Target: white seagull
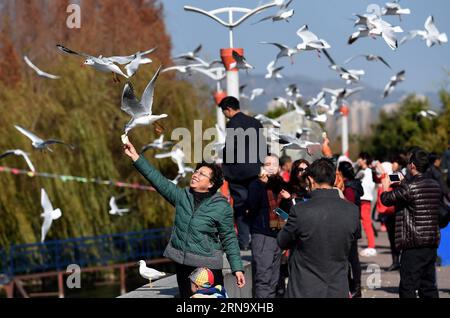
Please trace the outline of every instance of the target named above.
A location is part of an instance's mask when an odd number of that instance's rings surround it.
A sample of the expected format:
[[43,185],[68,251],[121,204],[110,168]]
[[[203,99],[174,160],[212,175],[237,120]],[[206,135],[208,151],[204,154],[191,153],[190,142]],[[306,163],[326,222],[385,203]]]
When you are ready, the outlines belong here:
[[397,84],[405,80],[405,70],[402,70],[394,76],[390,78],[390,80],[386,86],[384,90],[383,97],[384,98],[388,97],[392,92],[395,88]]
[[122,96],[122,102],[121,109],[132,117],[132,118],[129,122],[125,127],[125,135],[128,135],[128,132],[134,128],[139,125],[148,125],[153,124],[158,125],[157,122],[158,120],[168,117],[168,114],[157,115],[153,115],[152,112],[153,100],[155,83],[161,70],[161,66],[160,66],[149,83],[145,89],[140,102],[136,97],[131,83],[127,83],[124,88]]
[[123,73],[119,66],[115,64],[111,59],[102,57],[96,57],[83,53],[79,53],[69,49],[61,45],[57,45],[57,48],[61,51],[65,53],[79,56],[85,58],[84,65],[92,66],[94,68],[99,71],[106,72],[111,72],[113,75],[113,82],[121,82],[117,75],[122,76],[129,79],[129,76]]
[[425,25],[425,30],[416,30],[410,31],[408,36],[406,36],[401,40],[400,44],[402,44],[408,40],[415,38],[417,36],[421,36],[422,40],[426,41],[426,45],[430,48],[436,44],[440,45],[448,42],[448,39],[446,33],[440,33],[435,24],[433,16],[429,16],[426,21],[424,27]]
[[[107,57],[106,59],[118,64],[123,65],[131,63],[132,61],[136,59],[137,55],[144,56],[152,53],[158,48],[153,48],[143,52],[137,52],[134,54],[127,56],[117,56]],[[150,63],[152,62],[150,58]]]
[[59,76],[53,75],[45,72],[41,70],[31,62],[27,56],[24,56],[24,60],[26,64],[36,72],[38,76],[50,79],[58,79],[61,77]]
[[255,98],[260,96],[265,93],[265,90],[262,88],[257,88],[253,89],[251,93],[250,99],[252,102]]
[[192,51],[180,54],[174,57],[174,59],[183,59],[191,61],[196,60],[197,60],[198,56],[198,54],[202,49],[202,45],[200,44],[199,46]]
[[124,212],[125,213],[129,212],[130,210],[126,208],[124,209],[119,209],[116,203],[116,200],[114,196],[113,195],[110,199],[109,204],[110,208],[109,213],[111,215],[117,215],[122,216]]
[[264,42],[258,42],[261,44],[267,44],[276,46],[279,50],[279,52],[276,57],[275,62],[282,58],[282,57],[286,57],[290,58],[291,62],[291,64],[294,64],[294,61],[293,56],[299,52],[300,51],[296,48],[291,48],[283,44],[276,43],[272,42],[268,42],[262,41]]
[[50,145],[55,144],[61,144],[67,146],[73,150],[76,148],[73,145],[67,144],[61,141],[54,139],[44,140],[37,136],[31,132],[18,125],[14,125],[15,128],[24,135],[29,138],[32,142],[32,146],[37,149],[42,150],[46,149],[52,152],[52,151],[49,147]]
[[150,268],[146,267],[146,263],[144,260],[140,260],[138,264],[139,264],[139,274],[144,278],[148,280],[149,280],[149,287],[152,288],[152,280],[154,281],[166,276],[166,273],[157,271],[157,270]]
[[174,145],[174,143],[170,141],[164,141],[164,135],[162,135],[157,139],[152,142],[142,147],[141,152],[141,154],[145,153],[147,150],[152,149],[166,150],[167,149]]
[[267,125],[271,125],[277,128],[280,128],[281,126],[281,124],[277,121],[266,116],[262,114],[259,114],[254,117],[254,118],[261,122],[262,125],[269,124]]
[[184,165],[184,163],[185,155],[183,151],[180,147],[176,147],[176,149],[168,153],[159,154],[155,155],[155,158],[158,159],[168,158],[172,158],[173,161],[175,161],[178,167],[178,174],[181,174],[184,178],[186,175],[186,173],[190,173],[194,171],[191,167],[188,167]]
[[329,114],[332,115],[340,108],[343,103],[348,103],[347,100],[349,97],[363,90],[365,88],[361,87],[356,87],[358,88],[350,89],[346,88],[336,89],[323,88],[323,92],[329,93],[332,97],[330,105]]
[[381,62],[389,68],[391,68],[391,67],[386,61],[383,57],[377,55],[371,54],[359,54],[361,55],[356,55],[350,58],[344,62],[344,65],[349,63],[355,59],[359,57],[364,57],[367,61],[371,62],[375,61],[379,61]]
[[407,15],[411,14],[411,10],[407,8],[402,8],[398,2],[399,1],[395,1],[395,2],[386,3],[384,7],[382,9],[382,15],[387,16],[399,16],[400,20],[402,15]]
[[35,168],[31,161],[29,157],[29,154],[19,149],[15,149],[17,150],[9,150],[0,155],[0,159],[12,155],[18,156],[22,156],[25,160],[30,170],[30,171],[35,172]]
[[418,113],[418,115],[423,117],[426,118],[434,118],[438,116],[438,115],[435,111],[429,110],[423,110]]
[[300,95],[300,91],[297,85],[295,84],[291,84],[286,88],[285,89],[286,95],[290,97],[295,97],[296,99],[301,98],[303,97],[301,93]]
[[48,232],[51,226],[53,221],[59,219],[62,215],[62,213],[60,209],[56,209],[54,210],[52,205],[45,190],[42,187],[41,192],[41,205],[44,211],[41,215],[41,216],[44,220],[41,229],[41,242],[43,243]]
[[287,134],[280,133],[276,131],[271,132],[273,135],[278,141],[282,146],[281,147],[282,150],[289,149],[300,150],[305,149],[310,156],[314,154],[317,150],[317,146],[322,146],[318,143],[314,143],[309,141],[304,140],[300,140],[300,139],[294,136]]
[[332,47],[325,40],[321,39],[319,39],[317,35],[316,35],[310,31],[307,25],[303,25],[297,32],[297,35],[304,41],[296,46],[299,51],[316,50],[320,53],[320,50],[324,49],[328,49]]
[[144,58],[143,56],[144,54],[139,52],[137,54],[136,52],[135,58],[128,64],[125,67],[128,77],[132,77],[137,71],[141,65],[149,64],[153,62],[152,61],[150,58]]
[[272,61],[267,65],[267,73],[265,76],[266,79],[272,79],[272,78],[276,79],[283,78],[283,77],[280,73],[280,71],[284,69],[284,66],[282,66],[276,67],[276,60]]
[[351,83],[360,81],[361,77],[365,74],[365,70],[352,70],[350,69],[348,70],[336,64],[332,57],[330,56],[328,52],[324,48],[323,52],[329,61],[330,63],[330,68],[338,73],[340,77],[346,81],[347,85],[351,84]]
[[279,5],[280,9],[276,14],[263,18],[260,20],[252,24],[256,24],[270,19],[274,22],[279,21],[283,21],[289,22],[289,18],[291,18],[294,14],[294,10],[292,9],[288,9],[293,0],[289,0]]
[[233,50],[232,55],[235,61],[236,62],[234,62],[230,64],[230,68],[235,68],[248,70],[249,69],[254,69],[255,67],[251,66],[253,65],[248,64],[244,56],[239,54],[238,52]]

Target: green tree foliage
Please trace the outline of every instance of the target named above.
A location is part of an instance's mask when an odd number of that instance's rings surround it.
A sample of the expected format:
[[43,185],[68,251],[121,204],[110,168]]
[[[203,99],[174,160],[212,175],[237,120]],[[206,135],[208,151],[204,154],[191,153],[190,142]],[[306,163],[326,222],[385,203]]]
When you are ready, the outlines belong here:
[[428,100],[420,98],[412,95],[406,98],[400,105],[399,109],[391,113],[381,112],[379,120],[377,124],[373,125],[371,136],[363,139],[360,144],[361,149],[368,152],[381,159],[404,152],[407,148],[415,146],[421,147],[426,150],[441,153],[446,149],[450,134],[450,96],[449,92],[442,90],[440,96],[442,107],[437,117],[423,117],[418,114],[424,110],[430,110],[431,106]]

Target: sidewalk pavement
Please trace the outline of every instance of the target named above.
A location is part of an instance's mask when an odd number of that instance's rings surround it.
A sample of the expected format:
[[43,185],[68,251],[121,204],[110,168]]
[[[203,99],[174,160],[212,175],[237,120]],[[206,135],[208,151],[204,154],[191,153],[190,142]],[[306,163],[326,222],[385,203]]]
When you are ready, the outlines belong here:
[[[387,233],[379,231],[379,223],[375,223],[378,231],[378,237],[376,237],[376,243],[377,257],[360,257],[362,272],[362,278],[363,298],[399,298],[398,292],[398,288],[400,280],[399,271],[387,272],[386,269],[392,264],[392,260]],[[441,298],[450,298],[450,266],[444,267],[437,267],[437,280],[439,292]],[[379,288],[371,289],[367,285],[377,284],[377,280],[375,274],[378,267],[381,280]],[[359,249],[360,251],[367,246],[367,241],[363,233],[363,237],[359,242]]]

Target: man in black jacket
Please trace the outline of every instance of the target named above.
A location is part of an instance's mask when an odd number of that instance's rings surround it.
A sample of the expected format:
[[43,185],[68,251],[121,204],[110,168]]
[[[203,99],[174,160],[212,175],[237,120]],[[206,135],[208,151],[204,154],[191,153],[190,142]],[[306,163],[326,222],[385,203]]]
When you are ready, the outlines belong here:
[[381,202],[386,206],[396,206],[395,235],[395,243],[397,250],[401,251],[400,268],[400,283],[399,290],[400,298],[417,298],[416,291],[421,298],[438,298],[439,296],[436,284],[436,272],[435,265],[440,238],[439,225],[439,208],[442,196],[440,185],[434,180],[428,177],[425,173],[429,166],[428,153],[421,149],[416,149],[410,153],[407,167],[411,176],[410,180],[403,180],[401,184],[389,193],[390,182],[387,175],[382,178],[383,192],[381,196]]
[[226,139],[225,146],[223,150],[223,169],[225,180],[229,182],[230,193],[233,199],[233,204],[238,232],[238,237],[240,248],[244,250],[249,249],[250,235],[247,216],[247,201],[249,184],[258,177],[263,162],[267,154],[267,147],[263,133],[263,127],[259,121],[241,112],[239,102],[235,97],[230,96],[223,99],[219,105],[225,115],[229,120],[226,127]]
[[349,298],[348,265],[348,259],[351,245],[357,238],[360,227],[359,211],[356,205],[340,198],[338,190],[333,189],[336,177],[336,169],[331,160],[323,158],[315,161],[308,169],[307,174],[312,190],[310,199],[295,206],[291,209],[287,223],[278,235],[277,240],[281,249],[291,249],[291,255],[289,261],[290,278],[287,289],[286,298]]

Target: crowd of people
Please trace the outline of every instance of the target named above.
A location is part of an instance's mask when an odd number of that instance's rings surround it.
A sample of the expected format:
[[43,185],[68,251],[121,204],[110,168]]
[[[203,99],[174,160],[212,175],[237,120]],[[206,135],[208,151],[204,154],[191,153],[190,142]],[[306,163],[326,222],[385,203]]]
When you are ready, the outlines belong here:
[[[441,156],[416,147],[394,157],[375,160],[367,153],[362,152],[355,163],[345,156],[331,156],[325,139],[323,157],[311,162],[305,159],[293,160],[287,156],[279,157],[268,152],[264,158],[251,161],[247,152],[268,148],[264,139],[258,139],[256,150],[245,137],[238,134],[226,140],[222,165],[202,163],[197,165],[188,189],[178,188],[158,172],[130,143],[124,146],[125,152],[133,161],[136,168],[176,210],[172,235],[164,255],[176,262],[176,273],[181,297],[227,297],[223,285],[223,252],[227,257],[238,286],[242,288],[246,283],[240,251],[251,250],[253,296],[257,298],[294,297],[361,298],[361,267],[359,257],[373,257],[377,255],[375,220],[381,221],[381,229],[387,231],[392,252],[392,264],[387,270],[400,270],[399,297],[438,297],[435,266],[440,237],[440,228],[447,226],[449,215],[449,176],[440,171],[440,167],[447,171],[450,166],[450,148]],[[257,120],[241,112],[238,100],[228,96],[219,104],[229,121],[226,128],[259,129],[263,127]],[[363,230],[367,239],[367,247],[358,253],[358,242],[362,237]],[[217,191],[227,182],[231,201]],[[246,155],[243,163],[235,159],[243,151]],[[236,140],[241,137],[246,141],[238,149]],[[231,155],[226,151],[231,144],[234,150]]]

